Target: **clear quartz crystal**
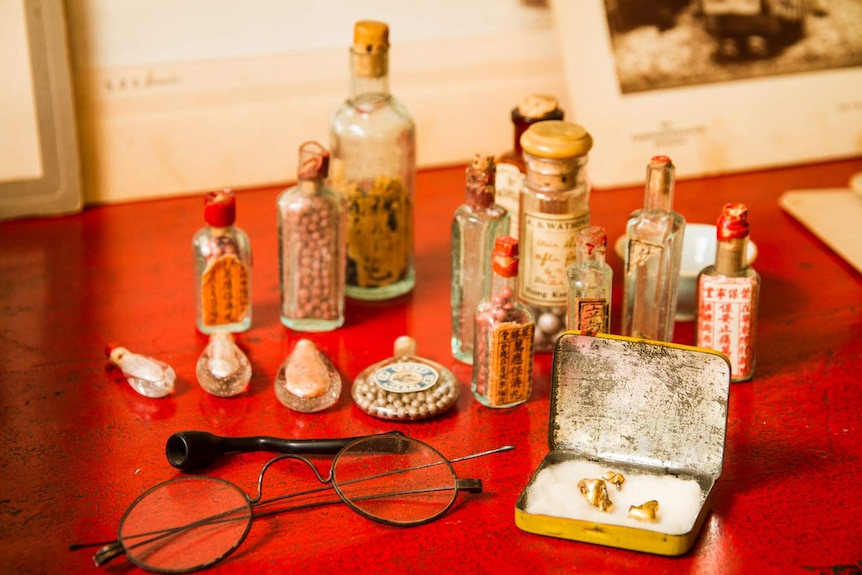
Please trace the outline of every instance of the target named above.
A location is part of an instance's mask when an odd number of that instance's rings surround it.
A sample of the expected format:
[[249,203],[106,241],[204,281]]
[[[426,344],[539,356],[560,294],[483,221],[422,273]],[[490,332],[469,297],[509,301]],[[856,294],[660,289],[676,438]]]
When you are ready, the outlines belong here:
[[344,321],[345,274],[346,210],[345,200],[324,185],[329,163],[329,152],[316,142],[306,142],[300,146],[297,184],[283,192],[277,199],[281,304],[281,320],[284,325],[296,331],[312,332],[327,331],[340,327]]
[[199,357],[196,367],[196,375],[199,383],[203,389],[214,396],[223,397],[228,397],[240,394],[247,389],[252,374],[250,362],[244,353],[235,342],[233,336],[228,332],[216,332],[210,335],[209,342]]
[[675,168],[667,156],[654,156],[647,167],[644,207],[632,213],[627,223],[626,232],[628,242],[625,257],[621,335],[668,342],[672,341],[677,298],[677,291],[685,225],[685,218],[673,209],[673,196],[675,176]]
[[607,237],[605,229],[600,226],[589,226],[578,231],[577,260],[567,271],[569,282],[568,319],[567,328],[593,333],[610,333],[610,315],[612,291],[612,270],[605,260]]
[[421,420],[441,414],[454,406],[459,398],[460,386],[453,373],[438,363],[416,354],[416,340],[408,336],[400,336],[394,343],[393,356],[371,365],[356,376],[351,391],[352,398],[360,409],[371,416],[391,420]]
[[252,322],[252,300],[251,296],[252,260],[250,241],[245,231],[234,225],[236,214],[236,197],[230,189],[205,194],[204,218],[206,225],[195,233],[192,242],[195,266],[196,310],[196,324],[200,332],[208,334],[218,331],[241,332],[249,329]]
[[474,315],[477,304],[490,294],[491,278],[491,254],[496,238],[508,233],[510,219],[505,209],[495,204],[495,163],[492,155],[476,154],[466,172],[466,202],[455,211],[451,226],[451,274],[452,352],[455,358],[466,363],[472,363]]
[[163,362],[147,356],[131,352],[127,349],[120,346],[113,345],[106,347],[105,352],[109,359],[110,363],[120,368],[132,388],[141,395],[153,398],[165,397],[173,392],[176,378],[176,374],[171,366]]
[[760,276],[748,263],[746,259],[749,236],[748,209],[744,203],[727,203],[717,221],[717,239],[715,264],[707,267],[699,274],[697,282],[697,302],[696,343],[698,347],[710,348],[724,353],[731,361],[731,382],[746,381],[754,377],[756,330],[759,302]]
[[415,280],[413,257],[413,205],[415,178],[415,131],[413,119],[407,109],[390,94],[388,82],[388,26],[382,22],[360,21],[354,26],[354,43],[351,49],[351,95],[334,114],[330,122],[330,142],[332,161],[328,184],[348,201],[346,296],[362,300],[387,300],[412,291]]
[[341,376],[326,356],[318,350],[314,343],[307,339],[301,339],[296,344],[293,350],[284,361],[275,378],[274,387],[276,396],[281,403],[292,410],[305,413],[321,411],[337,403],[342,389]]
[[578,229],[590,224],[589,196],[590,186],[586,176],[587,155],[592,146],[592,137],[581,125],[557,120],[546,120],[532,125],[522,134],[521,141],[527,169],[525,183],[520,199],[519,232],[521,256],[518,299],[530,307],[536,319],[535,352],[551,352],[556,340],[565,329],[567,312],[568,267],[576,260],[576,236]]
[[528,401],[532,390],[533,345],[535,322],[531,309],[517,301],[518,261],[518,240],[509,236],[502,236],[496,240],[493,252],[493,279],[490,297],[482,300],[477,307],[475,314],[475,334],[472,382],[471,389],[477,400],[485,406],[500,408],[510,407]]

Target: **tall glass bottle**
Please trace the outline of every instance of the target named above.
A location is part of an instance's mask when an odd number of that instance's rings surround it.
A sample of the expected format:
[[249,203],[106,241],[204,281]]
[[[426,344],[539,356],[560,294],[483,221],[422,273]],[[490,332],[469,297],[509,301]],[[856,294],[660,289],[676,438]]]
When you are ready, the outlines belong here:
[[522,250],[522,266],[519,283],[519,299],[530,307],[536,319],[535,352],[551,352],[558,336],[565,330],[567,310],[568,267],[576,261],[576,234],[579,229],[589,224],[589,203],[590,187],[586,177],[587,155],[592,146],[592,138],[581,125],[563,121],[549,120],[532,124],[520,138],[527,167],[525,184],[520,200],[519,234]]
[[217,331],[240,332],[249,330],[252,320],[252,259],[250,242],[246,233],[234,225],[236,214],[236,197],[230,189],[207,193],[205,197],[204,219],[207,225],[196,232],[193,238],[193,248],[196,271],[195,275],[196,293],[196,322],[201,333],[210,334]]
[[673,196],[675,177],[675,168],[670,158],[663,156],[654,156],[647,167],[644,207],[632,213],[627,223],[626,233],[628,241],[624,266],[624,296],[621,331],[623,335],[660,341],[672,342],[677,298],[677,291],[685,225],[685,218],[673,209]]
[[706,268],[699,274],[697,284],[697,301],[696,342],[698,346],[717,350],[725,354],[731,361],[731,381],[737,382],[750,380],[754,374],[756,330],[759,303],[760,275],[747,263],[747,250],[750,230],[747,205],[739,203],[728,203],[724,207],[717,223],[717,242],[715,264]]
[[495,204],[495,163],[492,155],[476,154],[466,172],[466,202],[455,211],[451,227],[451,280],[452,352],[455,358],[469,364],[473,359],[473,320],[476,307],[481,300],[490,295],[491,279],[491,254],[497,237],[508,233],[510,218],[505,209]]
[[329,152],[317,142],[306,142],[299,147],[298,184],[284,191],[277,199],[281,301],[281,322],[290,329],[307,332],[327,331],[340,327],[344,321],[346,216],[345,200],[324,185],[329,166]]
[[358,21],[354,28],[354,42],[351,52],[351,95],[333,115],[330,124],[332,163],[330,174],[330,186],[342,195],[348,202],[348,226],[346,296],[362,300],[381,300],[390,299],[411,291],[414,285],[412,213],[415,175],[415,134],[414,123],[408,110],[390,94],[388,83],[388,27],[384,22]]
[[577,238],[577,261],[569,267],[567,272],[569,281],[568,319],[567,328],[593,333],[610,333],[610,315],[612,291],[612,270],[605,260],[607,238],[605,229],[600,226],[589,226],[579,230]]
[[495,185],[497,197],[496,201],[509,212],[512,225],[510,232],[511,237],[518,238],[519,204],[521,191],[524,184],[526,169],[520,138],[530,125],[540,121],[549,120],[564,120],[564,113],[559,107],[558,100],[553,96],[542,94],[530,94],[517,106],[511,110],[511,120],[514,130],[514,143],[512,149],[500,155],[497,160],[497,169]]
[[477,307],[475,315],[475,333],[472,383],[471,388],[476,399],[486,406],[499,408],[510,407],[527,401],[531,395],[535,321],[531,310],[517,300],[518,264],[518,240],[510,236],[503,236],[496,239],[493,254],[493,277],[490,297],[483,300]]

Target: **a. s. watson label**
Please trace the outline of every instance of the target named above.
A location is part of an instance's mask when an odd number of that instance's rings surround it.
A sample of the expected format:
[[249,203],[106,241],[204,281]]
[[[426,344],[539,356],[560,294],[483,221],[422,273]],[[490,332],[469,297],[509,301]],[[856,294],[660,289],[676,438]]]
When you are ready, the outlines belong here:
[[521,259],[522,272],[519,283],[519,298],[533,305],[546,306],[565,306],[567,299],[567,278],[566,271],[570,265],[576,261],[577,231],[589,223],[589,212],[575,215],[571,214],[550,214],[531,212],[524,212],[524,237],[521,242],[524,247]]
[[433,386],[439,378],[439,373],[427,365],[413,362],[400,362],[383,367],[376,371],[373,376],[374,383],[384,390],[396,393],[406,393],[423,391]]

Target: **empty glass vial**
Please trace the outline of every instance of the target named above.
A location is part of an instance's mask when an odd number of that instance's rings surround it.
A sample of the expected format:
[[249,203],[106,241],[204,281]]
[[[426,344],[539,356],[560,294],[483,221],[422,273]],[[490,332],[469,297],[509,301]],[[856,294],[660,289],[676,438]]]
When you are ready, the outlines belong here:
[[319,351],[312,341],[305,339],[300,339],[278,370],[274,383],[275,395],[282,404],[297,412],[315,412],[323,410],[337,403],[342,389],[341,375],[325,355]]
[[621,331],[623,335],[660,341],[672,342],[677,298],[677,291],[685,225],[685,218],[673,209],[673,196],[675,177],[675,169],[669,157],[655,155],[647,166],[644,207],[632,213],[627,223],[626,232],[628,244],[625,256]]
[[412,421],[424,419],[441,414],[456,405],[460,392],[460,386],[453,373],[438,363],[417,355],[415,340],[408,336],[400,336],[395,341],[392,357],[380,361],[366,368],[355,377],[351,392],[353,400],[360,409],[369,415],[383,419]]
[[605,260],[607,238],[605,229],[600,226],[588,226],[579,230],[577,238],[577,261],[569,267],[567,273],[569,281],[568,319],[567,328],[592,333],[610,333],[610,315],[612,291],[612,270]]
[[455,358],[466,363],[473,363],[473,319],[476,307],[481,300],[490,294],[491,278],[491,252],[497,237],[508,233],[510,219],[505,209],[495,204],[495,163],[492,155],[476,154],[466,171],[466,202],[455,211],[451,227],[451,276],[452,352]]
[[723,353],[731,360],[731,382],[746,381],[753,377],[755,364],[755,347],[760,285],[761,281],[758,273],[748,265],[746,257],[750,230],[747,205],[739,203],[727,203],[717,221],[717,242],[715,264],[707,267],[699,274],[697,284],[696,346],[717,350]]
[[193,248],[196,271],[195,275],[196,291],[196,321],[199,331],[208,334],[218,331],[241,332],[249,329],[252,322],[252,258],[250,242],[246,233],[234,225],[236,214],[236,197],[230,189],[210,192],[205,195],[204,217],[206,226],[197,231],[193,238]]
[[199,357],[196,366],[196,376],[199,383],[206,392],[219,397],[229,397],[240,394],[247,389],[252,374],[251,365],[246,355],[235,342],[232,334],[228,332],[215,332],[209,336],[209,342]]
[[105,348],[105,353],[111,364],[120,368],[131,387],[141,395],[152,398],[161,398],[171,394],[174,390],[176,375],[174,369],[169,365],[159,360],[141,354],[130,352],[127,348],[116,345],[110,345]]
[[581,125],[564,121],[548,120],[533,124],[522,134],[521,141],[527,168],[525,185],[521,195],[520,221],[521,271],[519,282],[519,299],[530,307],[536,319],[535,352],[551,352],[557,338],[565,329],[567,312],[568,268],[576,259],[576,234],[579,229],[590,224],[589,202],[590,188],[586,175],[587,155],[592,146],[592,138]]
[[351,49],[351,95],[331,117],[330,130],[332,161],[329,177],[330,186],[348,200],[346,296],[362,300],[386,300],[410,292],[414,286],[413,237],[412,219],[415,173],[415,133],[413,120],[407,109],[390,94],[388,83],[389,28],[384,22],[358,21],[354,28],[354,43]]
[[297,184],[283,192],[277,199],[281,304],[281,322],[292,330],[307,332],[329,331],[340,327],[344,321],[346,216],[345,200],[324,185],[329,167],[329,152],[317,142],[306,142],[300,146]]
[[503,408],[520,404],[528,400],[532,391],[533,346],[535,323],[531,310],[517,300],[518,264],[518,240],[510,236],[497,237],[492,255],[493,265],[493,275],[491,295],[478,304],[475,315],[475,333],[472,381],[471,389],[477,400],[489,407]]
[[564,112],[559,108],[558,101],[555,97],[543,94],[530,94],[517,106],[511,110],[511,121],[513,125],[514,137],[514,143],[512,149],[500,155],[497,159],[497,168],[495,184],[496,190],[496,202],[510,213],[511,229],[509,235],[518,239],[518,230],[520,194],[524,184],[526,170],[520,138],[530,125],[540,121],[549,120],[564,120]]

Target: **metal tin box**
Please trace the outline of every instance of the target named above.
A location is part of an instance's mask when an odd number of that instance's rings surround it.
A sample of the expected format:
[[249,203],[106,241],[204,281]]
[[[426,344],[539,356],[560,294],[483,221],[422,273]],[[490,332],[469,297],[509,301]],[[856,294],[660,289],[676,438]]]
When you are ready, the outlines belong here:
[[[554,350],[548,436],[550,450],[521,494],[515,508],[516,525],[526,532],[664,555],[680,555],[690,550],[710,509],[713,489],[722,469],[731,368],[726,356],[712,350],[605,334],[589,335],[569,330],[557,340]],[[659,503],[654,520],[647,513],[629,510],[651,500]],[[608,494],[601,506],[595,506],[599,488]],[[611,474],[619,473],[625,481],[617,486],[612,479],[620,480]]]

